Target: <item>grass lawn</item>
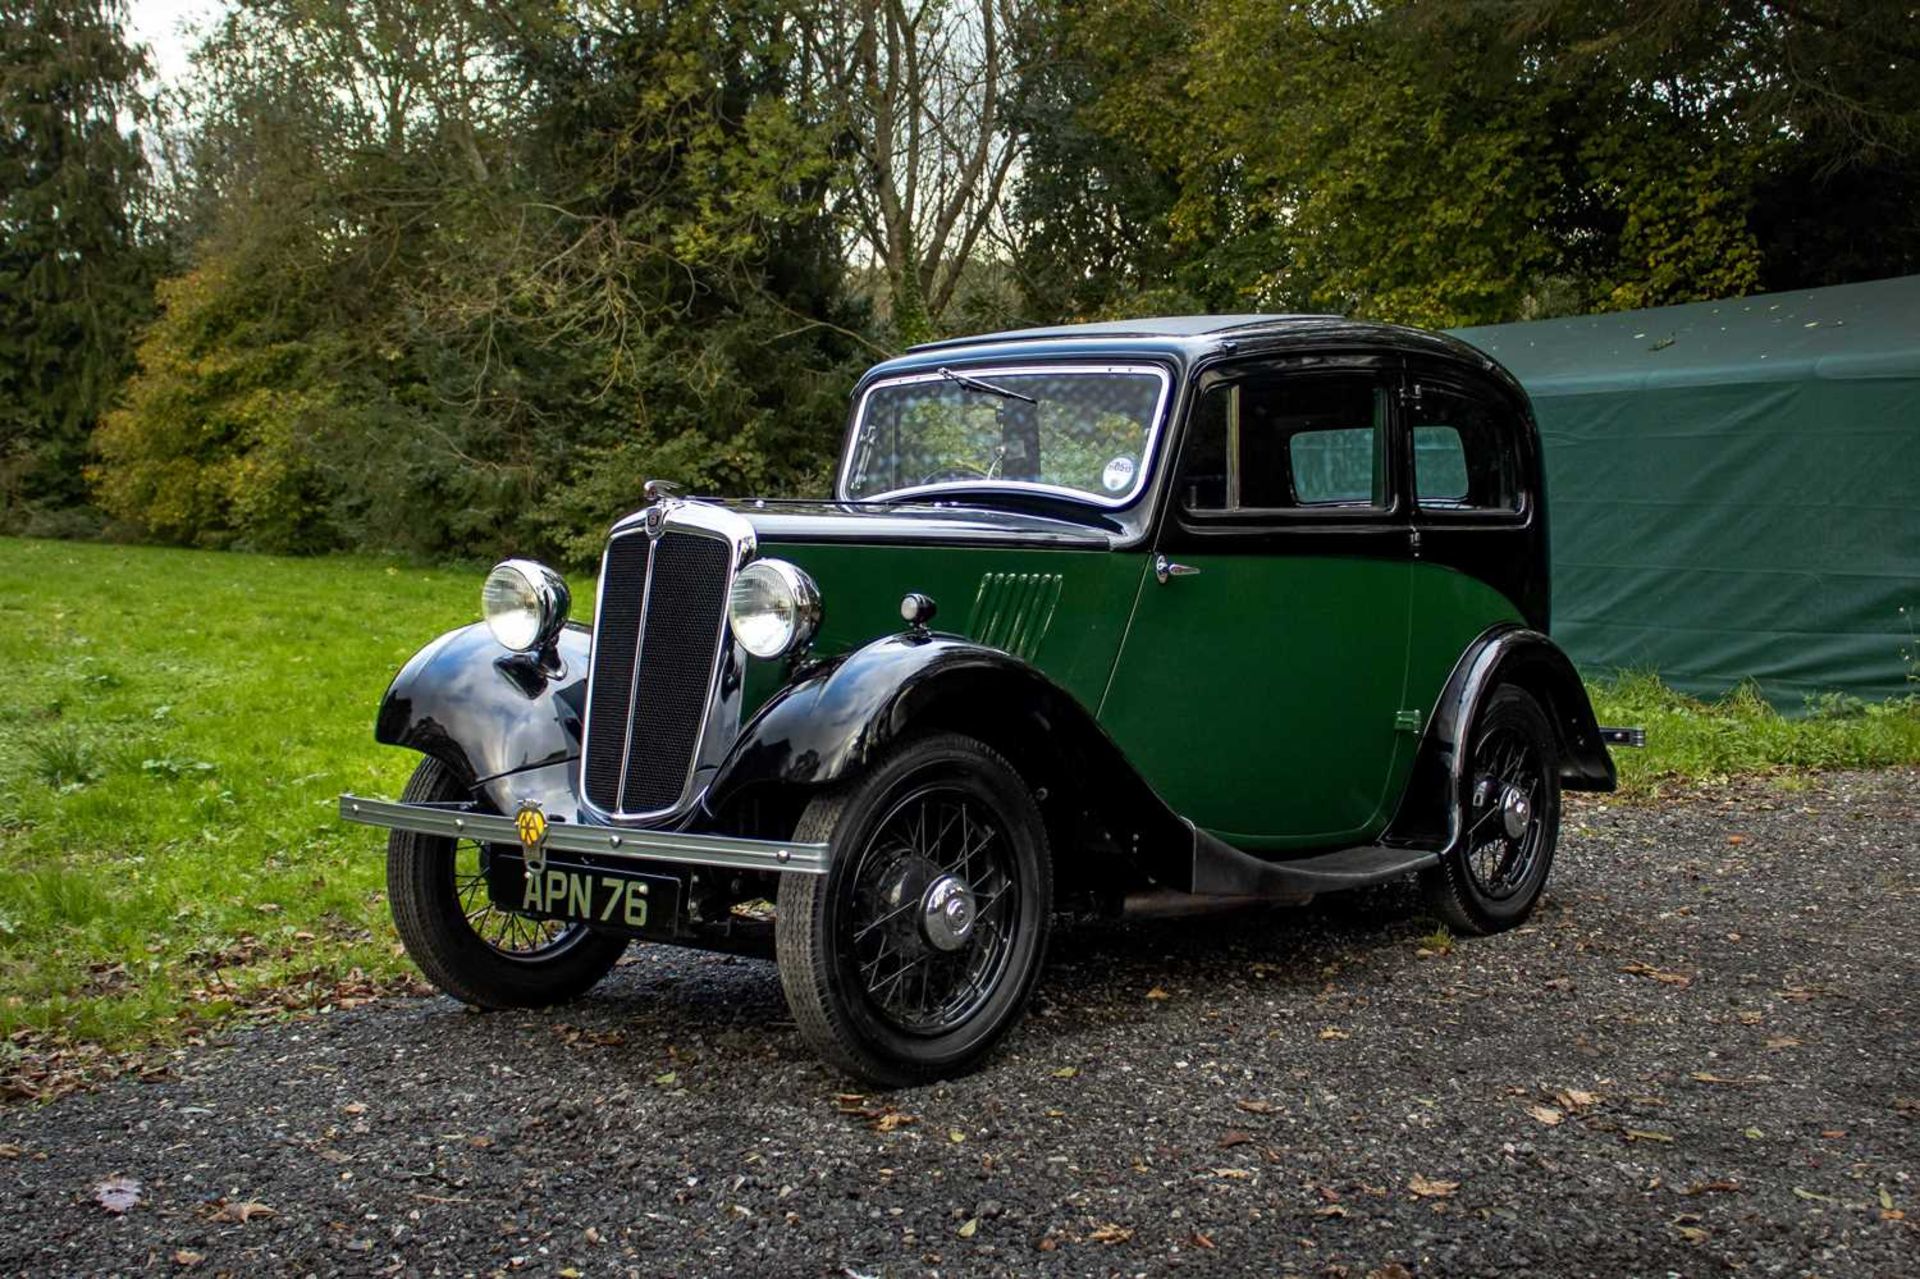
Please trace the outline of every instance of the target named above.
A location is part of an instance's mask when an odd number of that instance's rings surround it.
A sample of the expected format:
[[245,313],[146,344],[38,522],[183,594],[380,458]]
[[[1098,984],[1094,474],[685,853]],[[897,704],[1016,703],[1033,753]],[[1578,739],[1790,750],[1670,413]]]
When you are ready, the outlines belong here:
[[[476,615],[480,576],[475,570],[422,569],[355,559],[294,560],[207,552],[0,539],[0,659],[8,669],[8,694],[0,704],[0,1029],[14,1064],[51,1048],[97,1052],[166,1043],[241,1010],[333,1003],[372,983],[409,974],[386,921],[381,836],[334,820],[339,792],[397,795],[414,757],[371,741],[371,718],[388,677],[425,640]],[[1618,753],[1630,791],[1780,766],[1831,767],[1920,762],[1920,710],[1912,703],[1786,721],[1749,696],[1705,707],[1642,677],[1598,689],[1603,722],[1646,724],[1653,748]],[[588,583],[576,583],[575,599],[592,599]]]

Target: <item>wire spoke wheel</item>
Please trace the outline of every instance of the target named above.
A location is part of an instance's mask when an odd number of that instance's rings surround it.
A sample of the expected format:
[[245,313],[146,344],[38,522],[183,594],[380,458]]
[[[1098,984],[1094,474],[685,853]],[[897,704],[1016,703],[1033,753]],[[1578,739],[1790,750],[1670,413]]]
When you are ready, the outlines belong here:
[[1534,740],[1516,728],[1501,723],[1486,731],[1477,748],[1466,862],[1478,888],[1490,900],[1509,899],[1527,884],[1545,839],[1541,800],[1545,777],[1544,762]]
[[462,839],[456,842],[450,862],[456,899],[466,924],[478,940],[495,952],[510,959],[536,959],[568,946],[582,929],[579,924],[567,921],[538,919],[495,908],[485,882],[491,847],[474,840]]
[[966,1023],[989,998],[1007,965],[1020,894],[1010,847],[996,816],[971,793],[933,784],[906,795],[879,821],[851,873],[852,909],[844,915],[844,943],[852,955],[867,1002],[890,1024],[910,1034],[938,1035]]

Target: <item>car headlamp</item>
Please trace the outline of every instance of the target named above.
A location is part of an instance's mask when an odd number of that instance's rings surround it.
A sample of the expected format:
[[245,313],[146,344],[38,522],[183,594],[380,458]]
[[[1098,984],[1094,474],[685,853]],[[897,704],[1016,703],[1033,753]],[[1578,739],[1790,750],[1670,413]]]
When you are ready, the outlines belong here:
[[522,653],[546,647],[566,621],[571,601],[569,589],[559,574],[541,564],[527,560],[507,560],[495,566],[487,576],[482,591],[482,615],[496,640],[507,648]]
[[795,565],[778,559],[760,559],[744,567],[734,579],[729,598],[729,621],[735,638],[753,657],[772,659],[793,652],[811,640],[822,614],[819,591],[810,577]]

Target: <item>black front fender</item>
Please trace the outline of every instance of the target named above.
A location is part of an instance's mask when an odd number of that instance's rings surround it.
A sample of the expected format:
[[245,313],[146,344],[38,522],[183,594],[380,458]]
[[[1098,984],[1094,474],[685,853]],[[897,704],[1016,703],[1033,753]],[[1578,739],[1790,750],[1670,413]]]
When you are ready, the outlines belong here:
[[483,623],[477,623],[444,634],[417,653],[394,678],[379,707],[374,735],[381,743],[406,747],[441,760],[471,785],[482,786],[495,777],[568,762],[579,756],[591,633],[581,628],[564,628],[546,659],[505,649]]
[[1146,864],[1164,850],[1177,849],[1182,860],[1190,856],[1192,828],[1167,808],[1081,703],[1034,667],[1002,651],[955,636],[912,632],[888,637],[806,669],[746,725],[708,793],[708,813],[719,814],[758,786],[818,788],[858,775],[907,734],[940,729],[964,732],[988,743],[1044,785],[1079,787],[1119,840],[1137,845]]

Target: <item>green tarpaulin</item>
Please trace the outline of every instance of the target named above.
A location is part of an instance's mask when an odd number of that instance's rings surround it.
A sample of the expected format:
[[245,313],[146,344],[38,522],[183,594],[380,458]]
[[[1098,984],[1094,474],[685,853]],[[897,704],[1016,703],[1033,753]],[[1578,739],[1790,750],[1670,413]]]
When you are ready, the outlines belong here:
[[1531,394],[1545,442],[1553,551],[1555,636],[1585,670],[1650,669],[1684,691],[1713,696],[1748,678],[1782,707],[1831,690],[1873,699],[1913,691],[1908,678],[1920,603],[1920,276],[1857,285],[1605,315],[1458,330],[1513,371]]

